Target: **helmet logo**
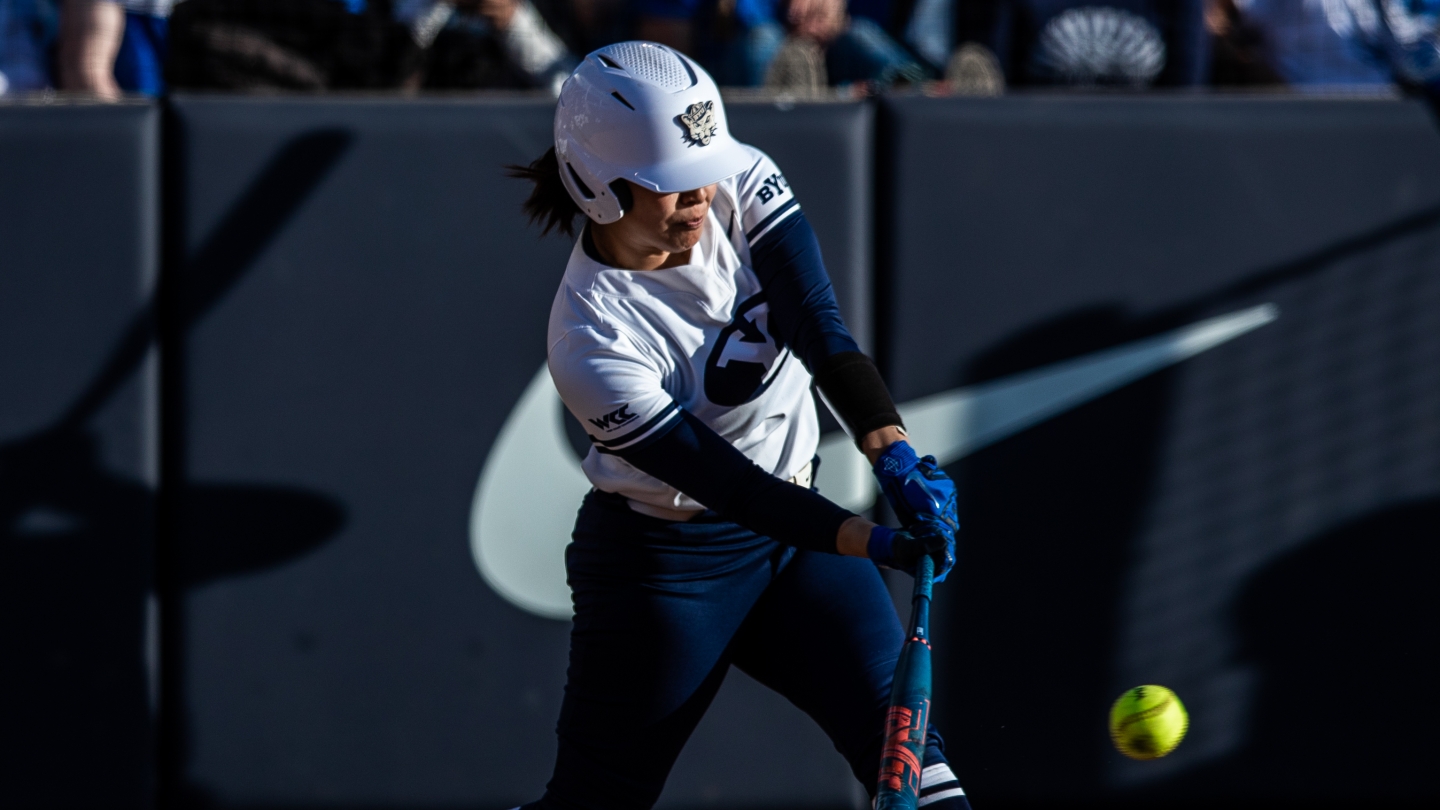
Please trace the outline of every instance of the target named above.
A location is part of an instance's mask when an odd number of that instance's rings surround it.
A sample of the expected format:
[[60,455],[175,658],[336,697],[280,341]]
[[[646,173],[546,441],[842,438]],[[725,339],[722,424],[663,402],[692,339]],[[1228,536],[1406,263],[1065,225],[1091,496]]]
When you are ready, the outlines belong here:
[[686,130],[685,135],[692,145],[704,146],[708,145],[717,132],[718,126],[715,119],[714,101],[695,102],[689,106],[685,113],[677,116],[677,120]]

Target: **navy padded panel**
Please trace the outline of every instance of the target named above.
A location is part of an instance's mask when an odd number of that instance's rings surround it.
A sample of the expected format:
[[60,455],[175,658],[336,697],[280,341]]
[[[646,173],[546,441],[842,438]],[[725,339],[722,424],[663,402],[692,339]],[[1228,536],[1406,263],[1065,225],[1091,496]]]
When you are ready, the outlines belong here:
[[[1011,332],[1017,322],[1040,320],[1075,306],[1116,304],[1139,310],[1173,305],[1351,237],[1359,236],[1440,204],[1440,155],[1429,113],[1420,102],[1169,98],[1096,99],[1034,98],[939,100],[894,98],[884,103],[886,141],[880,159],[881,197],[889,201],[879,216],[887,246],[879,264],[891,270],[892,351],[883,361],[900,398],[923,396],[950,382],[957,363]],[[938,353],[906,352],[938,329],[947,340]],[[942,324],[903,316],[930,311]]]
[[0,765],[7,805],[144,807],[154,798],[152,728],[158,615],[152,589],[153,497],[157,474],[157,390],[153,334],[147,312],[157,276],[158,110],[147,103],[116,105],[0,105],[0,355],[0,616],[6,663],[0,683],[11,700],[6,722],[8,740]]

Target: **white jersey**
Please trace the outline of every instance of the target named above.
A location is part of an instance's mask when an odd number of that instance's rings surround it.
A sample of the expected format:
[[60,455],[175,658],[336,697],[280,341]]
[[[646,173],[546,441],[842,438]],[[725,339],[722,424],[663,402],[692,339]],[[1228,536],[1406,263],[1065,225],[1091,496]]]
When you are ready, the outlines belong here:
[[747,146],[755,159],[749,170],[720,182],[701,236],[686,265],[650,271],[618,270],[591,259],[578,239],[552,307],[548,335],[548,367],[564,403],[590,434],[593,447],[581,465],[595,488],[626,496],[637,512],[679,520],[706,507],[615,455],[673,426],[682,408],[697,417],[763,469],[784,480],[800,472],[815,454],[820,434],[808,370],[768,330],[769,305],[750,263],[750,246],[799,209],[786,181],[769,157]]

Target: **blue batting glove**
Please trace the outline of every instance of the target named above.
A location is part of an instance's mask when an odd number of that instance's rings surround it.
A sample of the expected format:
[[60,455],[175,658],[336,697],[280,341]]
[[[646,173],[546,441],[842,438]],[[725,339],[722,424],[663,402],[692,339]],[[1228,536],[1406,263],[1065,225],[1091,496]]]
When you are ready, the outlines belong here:
[[943,581],[955,564],[955,543],[953,534],[942,524],[932,519],[921,519],[908,530],[897,530],[878,525],[873,528],[867,546],[867,555],[875,564],[896,569],[914,575],[916,564],[921,557],[929,555],[934,561],[934,582],[938,583]]
[[873,469],[882,490],[901,523],[908,528],[918,520],[929,517],[947,526],[952,534],[959,529],[957,509],[956,489],[953,481],[939,467],[934,456],[918,457],[905,440],[893,444],[878,457]]

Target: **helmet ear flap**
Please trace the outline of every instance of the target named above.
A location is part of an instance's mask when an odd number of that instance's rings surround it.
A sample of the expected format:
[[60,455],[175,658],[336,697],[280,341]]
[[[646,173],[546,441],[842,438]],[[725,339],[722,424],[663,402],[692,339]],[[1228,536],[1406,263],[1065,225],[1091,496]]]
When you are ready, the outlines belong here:
[[592,200],[596,197],[587,184],[581,179],[571,163],[567,161],[565,166],[576,189],[586,200]]
[[[562,159],[560,172],[562,183],[576,204],[589,219],[601,224],[613,222],[621,218],[626,211],[613,184],[606,185],[587,170],[583,163],[577,164],[568,159]],[[627,200],[631,197],[629,189],[627,185],[623,190]],[[625,185],[622,179],[620,184]]]

